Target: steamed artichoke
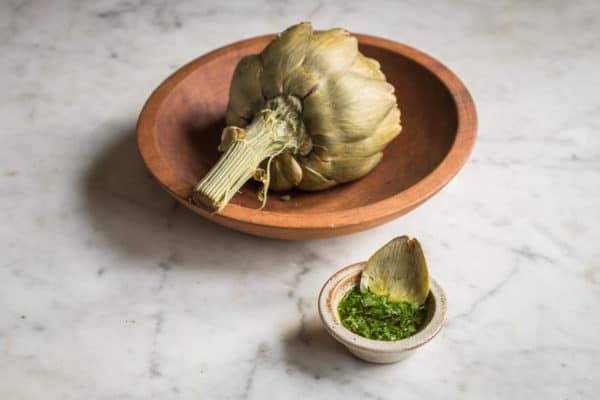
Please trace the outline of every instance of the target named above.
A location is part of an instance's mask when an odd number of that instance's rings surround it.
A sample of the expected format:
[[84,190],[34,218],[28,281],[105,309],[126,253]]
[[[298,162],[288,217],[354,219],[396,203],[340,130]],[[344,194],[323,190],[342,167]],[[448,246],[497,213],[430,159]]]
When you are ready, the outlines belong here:
[[273,40],[260,54],[247,56],[241,59],[233,75],[226,118],[227,127],[223,130],[219,150],[225,153],[196,187],[191,198],[194,203],[211,211],[217,211],[224,207],[245,182],[252,177],[263,183],[259,196],[265,202],[267,188],[280,191],[296,188],[311,191],[322,190],[363,177],[381,161],[383,148],[400,133],[400,111],[397,105],[393,86],[387,82],[378,62],[361,54],[358,49],[357,40],[344,29],[313,31],[310,23],[306,22],[290,27]]

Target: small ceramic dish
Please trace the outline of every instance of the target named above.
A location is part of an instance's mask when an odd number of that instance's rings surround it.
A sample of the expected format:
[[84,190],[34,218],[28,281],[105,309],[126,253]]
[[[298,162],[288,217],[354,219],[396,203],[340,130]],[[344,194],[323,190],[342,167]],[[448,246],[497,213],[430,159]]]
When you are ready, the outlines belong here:
[[340,321],[337,309],[339,303],[346,293],[359,283],[364,263],[360,262],[346,267],[338,271],[326,282],[321,291],[318,302],[319,313],[323,324],[327,330],[334,338],[347,347],[349,351],[359,358],[368,362],[384,364],[398,362],[410,355],[413,350],[429,342],[441,329],[446,321],[447,307],[447,300],[443,290],[436,281],[430,278],[430,292],[426,302],[427,315],[425,323],[417,333],[407,338],[395,341],[383,341],[368,339],[358,335],[345,328]]

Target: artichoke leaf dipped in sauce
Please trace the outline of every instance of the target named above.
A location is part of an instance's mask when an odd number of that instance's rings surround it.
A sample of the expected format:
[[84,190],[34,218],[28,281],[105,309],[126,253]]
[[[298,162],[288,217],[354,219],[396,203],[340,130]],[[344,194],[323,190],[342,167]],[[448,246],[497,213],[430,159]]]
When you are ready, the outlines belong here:
[[402,236],[393,239],[373,254],[367,262],[361,276],[360,287],[362,292],[369,290],[378,295],[388,295],[392,301],[403,301],[421,304],[425,302],[429,292],[429,274],[427,264],[422,247],[417,239],[411,239],[407,236]]
[[429,293],[429,275],[427,265],[421,245],[417,240],[402,236],[394,239],[375,252],[366,263],[361,275],[360,283],[345,294],[338,306],[338,314],[343,325],[352,332],[370,339],[389,341],[403,339],[416,333],[425,321],[426,313],[425,303]]
[[268,189],[283,191],[295,188],[308,191],[322,190],[363,177],[379,163],[386,145],[401,132],[400,113],[392,85],[388,83],[376,60],[366,57],[359,52],[357,40],[344,29],[313,31],[311,23],[305,22],[290,27],[273,40],[260,54],[246,56],[241,59],[233,75],[226,117],[227,127],[223,130],[219,150],[223,152],[219,160],[198,184],[192,193],[191,200],[194,204],[212,212],[220,211],[250,177],[263,183],[258,195],[264,206]]

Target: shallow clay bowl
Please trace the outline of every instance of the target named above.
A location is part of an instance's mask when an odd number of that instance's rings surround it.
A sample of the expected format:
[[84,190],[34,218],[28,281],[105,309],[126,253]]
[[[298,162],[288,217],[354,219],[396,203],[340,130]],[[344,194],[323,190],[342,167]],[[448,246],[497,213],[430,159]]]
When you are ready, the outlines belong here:
[[442,64],[420,51],[392,41],[365,35],[357,35],[362,53],[378,60],[389,81],[394,85],[401,113],[402,133],[386,147],[382,161],[371,173],[359,180],[320,192],[291,191],[289,201],[280,200],[281,194],[270,191],[267,206],[262,211],[256,196],[257,185],[249,182],[220,213],[212,214],[190,204],[188,198],[194,186],[218,159],[217,149],[224,120],[231,78],[235,67],[241,57],[260,52],[274,36],[268,35],[238,42],[216,50],[189,63],[174,73],[154,91],[141,112],[137,129],[139,150],[149,170],[165,189],[179,201],[205,218],[237,230],[256,235],[285,239],[313,239],[353,233],[379,225],[409,212],[441,189],[458,171],[465,162],[474,143],[476,132],[476,112],[471,96],[460,80]]

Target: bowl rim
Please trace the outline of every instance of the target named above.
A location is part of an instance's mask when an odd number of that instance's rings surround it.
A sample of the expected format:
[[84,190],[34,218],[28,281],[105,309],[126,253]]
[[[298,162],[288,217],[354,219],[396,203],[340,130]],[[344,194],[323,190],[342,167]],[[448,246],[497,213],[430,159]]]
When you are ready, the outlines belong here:
[[297,230],[350,229],[363,225],[373,226],[404,214],[418,206],[439,191],[455,176],[465,163],[474,145],[477,128],[477,119],[474,101],[466,87],[458,77],[444,65],[432,57],[414,48],[391,40],[364,34],[352,33],[357,37],[359,44],[382,48],[401,55],[417,63],[434,75],[448,89],[457,111],[457,129],[455,138],[448,152],[442,161],[424,178],[402,191],[384,199],[365,205],[348,209],[311,213],[312,218],[307,218],[304,212],[282,212],[253,209],[230,203],[222,210],[213,214],[190,204],[187,198],[192,187],[180,178],[161,154],[156,136],[155,123],[162,105],[176,86],[199,67],[210,62],[224,54],[244,47],[251,43],[262,42],[266,44],[276,36],[275,34],[262,35],[232,43],[196,58],[173,73],[155,89],[144,105],[137,122],[137,140],[139,152],[148,169],[165,190],[198,213],[209,218],[215,215],[222,219],[271,228],[293,228]]
[[439,332],[445,324],[447,316],[447,300],[444,290],[435,280],[430,278],[430,295],[435,307],[432,317],[423,328],[413,335],[406,338],[394,341],[383,341],[366,338],[352,332],[342,325],[337,316],[337,306],[341,297],[336,303],[332,297],[339,286],[349,279],[363,270],[365,262],[360,262],[342,268],[329,278],[323,286],[318,298],[318,309],[321,320],[327,331],[337,340],[347,346],[374,353],[396,353],[417,348],[432,340]]

